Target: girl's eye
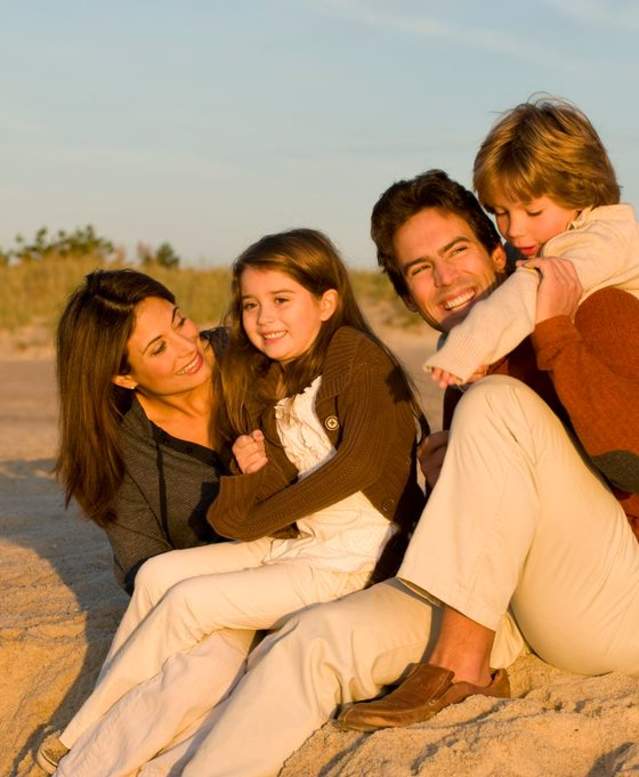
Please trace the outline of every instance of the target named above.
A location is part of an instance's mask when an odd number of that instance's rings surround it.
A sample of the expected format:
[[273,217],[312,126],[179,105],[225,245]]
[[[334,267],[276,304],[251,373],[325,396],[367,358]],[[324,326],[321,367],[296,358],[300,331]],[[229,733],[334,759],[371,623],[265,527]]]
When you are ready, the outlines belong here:
[[277,297],[274,299],[275,303],[279,305],[284,304],[289,301],[289,298],[285,297]]
[[242,311],[246,312],[255,308],[256,306],[257,305],[253,302],[244,302],[242,305]]
[[541,215],[543,211],[542,210],[534,211],[528,211],[527,209],[526,214],[530,217],[536,217]]

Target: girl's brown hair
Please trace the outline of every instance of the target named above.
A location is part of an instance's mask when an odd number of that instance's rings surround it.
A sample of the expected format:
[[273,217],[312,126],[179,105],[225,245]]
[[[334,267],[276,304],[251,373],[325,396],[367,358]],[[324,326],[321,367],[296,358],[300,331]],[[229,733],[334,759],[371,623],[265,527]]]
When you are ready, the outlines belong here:
[[547,196],[563,207],[579,209],[619,203],[620,190],[613,167],[601,139],[585,114],[569,102],[557,98],[543,97],[520,105],[503,114],[490,131],[477,153],[474,164],[474,187],[482,204],[491,212],[501,196],[513,201],[526,202],[541,196]]
[[[226,322],[230,332],[230,342],[221,367],[222,389],[230,428],[227,433],[231,437],[250,432],[245,400],[250,396],[265,405],[285,396],[290,396],[300,392],[321,374],[328,345],[339,327],[348,325],[364,333],[383,350],[397,367],[401,369],[396,359],[372,331],[359,307],[345,266],[332,242],[320,231],[300,228],[285,232],[267,235],[248,247],[234,262],[232,268],[232,298],[226,317]],[[248,267],[260,270],[276,270],[289,276],[317,298],[330,289],[337,290],[337,306],[332,316],[322,324],[319,334],[307,353],[282,367],[279,391],[264,380],[272,361],[253,346],[245,333],[242,322],[241,276]]]
[[102,525],[114,519],[112,508],[113,499],[123,479],[124,468],[119,439],[119,425],[132,400],[132,392],[116,386],[112,377],[129,372],[127,343],[134,329],[136,306],[146,298],[157,297],[175,303],[174,295],[159,282],[142,273],[128,269],[96,271],[86,276],[84,283],[70,296],[57,328],[57,372],[60,412],[60,439],[55,471],[64,488],[66,504],[74,497],[88,518]]

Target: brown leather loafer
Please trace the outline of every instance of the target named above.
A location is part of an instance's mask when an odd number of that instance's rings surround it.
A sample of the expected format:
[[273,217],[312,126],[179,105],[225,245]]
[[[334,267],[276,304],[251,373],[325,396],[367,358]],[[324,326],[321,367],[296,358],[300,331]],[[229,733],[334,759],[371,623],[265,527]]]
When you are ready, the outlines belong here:
[[452,682],[453,672],[430,664],[418,664],[401,685],[389,694],[381,699],[370,702],[351,705],[342,711],[337,720],[339,726],[348,729],[363,731],[371,731],[382,728],[406,726],[427,720],[449,705],[458,703],[473,695],[482,695],[500,698],[507,698],[511,695],[507,672],[501,668],[493,674],[492,682],[488,686],[482,687],[466,682]]

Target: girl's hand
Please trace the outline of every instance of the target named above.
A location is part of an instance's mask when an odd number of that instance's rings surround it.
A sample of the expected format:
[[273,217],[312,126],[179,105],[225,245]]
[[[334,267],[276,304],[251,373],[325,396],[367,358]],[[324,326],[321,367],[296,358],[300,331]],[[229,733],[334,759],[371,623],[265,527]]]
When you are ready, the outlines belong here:
[[423,439],[419,445],[417,453],[419,462],[429,490],[432,490],[436,483],[442,467],[447,447],[449,431],[439,431],[431,434],[427,437]]
[[238,437],[232,447],[232,451],[235,458],[240,469],[243,474],[251,474],[258,471],[267,464],[268,460],[265,447],[264,436],[260,430],[255,430],[247,435],[242,435]]
[[460,385],[462,382],[460,378],[440,368],[435,367],[431,370],[430,375],[431,379],[442,389],[445,389],[453,385]]
[[519,266],[537,270],[542,275],[537,294],[536,324],[551,318],[564,315],[573,320],[583,293],[583,288],[578,278],[573,264],[570,260],[557,257],[543,257],[517,262]]

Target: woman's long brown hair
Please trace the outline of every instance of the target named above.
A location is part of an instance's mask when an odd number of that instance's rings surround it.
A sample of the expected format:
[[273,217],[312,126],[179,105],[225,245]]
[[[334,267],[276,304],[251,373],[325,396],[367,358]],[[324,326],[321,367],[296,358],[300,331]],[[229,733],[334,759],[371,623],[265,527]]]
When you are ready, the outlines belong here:
[[[231,439],[250,431],[246,405],[249,397],[265,405],[285,396],[290,396],[300,392],[321,374],[328,345],[338,328],[348,325],[364,333],[385,352],[404,377],[407,389],[413,397],[409,381],[396,358],[372,331],[357,303],[347,270],[336,248],[327,236],[316,230],[300,228],[285,232],[267,235],[248,247],[234,262],[232,268],[232,299],[226,315],[226,323],[229,328],[230,340],[221,368],[221,380],[228,425],[227,436]],[[282,368],[280,393],[274,393],[273,387],[264,380],[272,361],[252,345],[244,330],[242,320],[241,277],[248,267],[260,270],[276,270],[289,276],[318,299],[329,289],[336,289],[338,296],[337,307],[332,316],[322,324],[319,334],[307,353]],[[413,398],[413,406],[418,418],[423,417]]]
[[55,471],[64,488],[66,505],[74,497],[87,517],[101,525],[113,520],[112,503],[124,476],[119,429],[123,415],[131,406],[132,392],[114,385],[113,376],[128,373],[127,344],[135,324],[135,309],[140,302],[149,297],[162,298],[174,304],[174,295],[159,282],[142,273],[128,269],[106,271],[96,271],[86,276],[85,281],[70,297],[57,327],[57,372],[60,412],[60,439]]

